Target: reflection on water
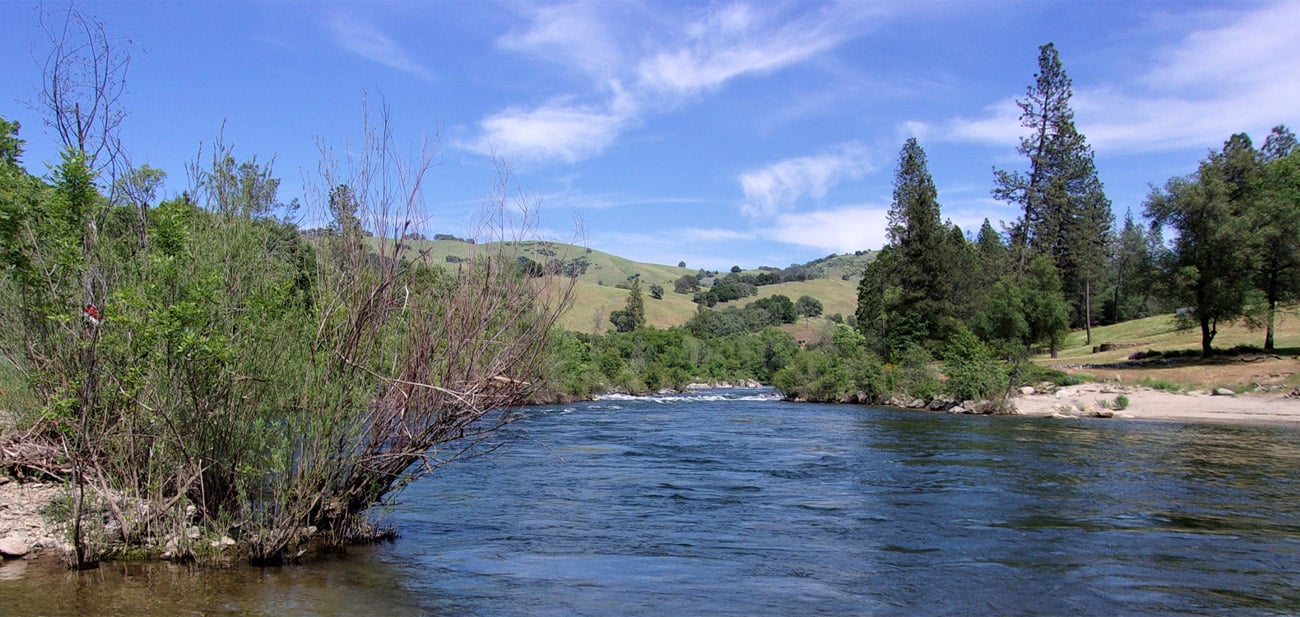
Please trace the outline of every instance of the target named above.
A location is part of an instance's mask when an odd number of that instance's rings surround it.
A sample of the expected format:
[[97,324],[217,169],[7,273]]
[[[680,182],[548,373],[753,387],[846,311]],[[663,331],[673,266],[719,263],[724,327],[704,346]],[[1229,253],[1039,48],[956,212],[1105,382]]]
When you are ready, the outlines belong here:
[[0,566],[0,612],[18,606],[17,614],[485,615],[800,614],[1296,614],[1300,602],[1300,431],[1282,428],[952,416],[848,406],[794,405],[751,392],[638,400],[623,399],[532,410],[504,436],[512,444],[493,455],[452,465],[410,488],[391,514],[403,536],[394,544],[352,551],[349,557],[282,569],[115,566],[81,574],[12,564]]
[[[425,612],[400,584],[402,573],[395,572],[373,557],[374,548],[353,549],[348,559],[324,558],[309,564],[286,568],[218,567],[196,568],[188,565],[107,563],[92,571],[70,572],[57,563],[43,561],[32,564],[9,562],[0,567],[0,615],[209,615],[307,615],[330,616],[374,615],[417,615]],[[6,573],[19,571],[13,580],[6,580]]]

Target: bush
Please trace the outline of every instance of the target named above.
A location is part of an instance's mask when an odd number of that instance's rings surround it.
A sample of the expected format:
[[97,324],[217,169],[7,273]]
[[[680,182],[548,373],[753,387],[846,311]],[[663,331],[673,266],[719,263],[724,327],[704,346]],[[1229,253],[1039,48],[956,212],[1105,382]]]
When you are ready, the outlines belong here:
[[[479,251],[450,273],[406,260],[404,230],[390,229],[372,254],[359,226],[336,221],[330,235],[309,241],[291,225],[270,218],[277,183],[267,166],[237,162],[219,141],[209,169],[197,170],[193,192],[151,208],[111,204],[97,193],[88,164],[79,154],[67,154],[50,187],[28,177],[16,188],[14,168],[0,164],[0,268],[0,313],[13,330],[0,337],[4,359],[25,374],[25,389],[43,411],[28,435],[63,445],[46,469],[78,485],[68,514],[77,567],[92,564],[100,556],[83,526],[96,503],[132,505],[108,508],[127,545],[176,533],[169,521],[187,521],[186,506],[194,505],[194,521],[211,535],[230,534],[261,564],[291,559],[308,540],[335,546],[365,533],[367,509],[512,419],[500,411],[520,403],[536,390],[547,332],[568,303],[570,287],[534,286],[529,264],[505,248]],[[331,211],[341,220],[373,208],[374,220],[413,220],[414,213],[384,212],[385,196],[358,194],[327,177]],[[387,144],[367,142],[371,161],[386,160]],[[416,203],[417,181],[406,198],[396,203]],[[87,234],[94,221],[105,221],[99,234]],[[428,166],[401,177],[411,181]],[[459,442],[444,453],[437,446]]]
[[944,368],[947,378],[942,391],[958,400],[979,400],[992,398],[995,394],[1006,391],[1008,384],[1006,366],[995,359],[992,349],[968,330],[961,328],[950,340],[944,351]]

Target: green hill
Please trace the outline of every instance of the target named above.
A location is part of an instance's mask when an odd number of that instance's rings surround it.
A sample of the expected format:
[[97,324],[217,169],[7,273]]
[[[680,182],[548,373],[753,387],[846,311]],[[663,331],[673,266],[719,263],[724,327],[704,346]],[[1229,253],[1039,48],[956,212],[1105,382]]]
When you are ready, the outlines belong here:
[[[638,276],[645,300],[647,325],[666,328],[683,324],[695,314],[697,307],[690,294],[674,293],[674,282],[684,275],[696,276],[700,270],[666,265],[638,262],[600,251],[565,243],[541,241],[509,242],[518,254],[544,266],[557,267],[577,275],[573,305],[560,320],[562,328],[581,332],[606,332],[611,326],[608,320],[609,312],[623,308],[629,291],[616,286]],[[727,304],[740,307],[759,299],[782,293],[794,300],[804,295],[812,296],[823,303],[825,316],[837,313],[847,317],[856,310],[856,289],[863,270],[875,253],[868,251],[856,254],[834,255],[784,269],[768,267],[747,271],[752,274],[780,271],[803,271],[810,280],[759,286],[758,295]],[[409,259],[421,254],[430,264],[452,264],[467,257],[478,245],[458,240],[409,240]],[[666,290],[661,300],[650,297],[650,285],[660,285]],[[710,285],[714,276],[705,276],[702,286]]]

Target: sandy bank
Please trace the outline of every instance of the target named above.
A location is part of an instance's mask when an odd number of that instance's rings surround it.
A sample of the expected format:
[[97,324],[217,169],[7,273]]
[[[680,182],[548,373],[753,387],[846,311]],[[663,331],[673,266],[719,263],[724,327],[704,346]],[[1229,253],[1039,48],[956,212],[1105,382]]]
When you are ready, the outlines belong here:
[[[1074,417],[1113,413],[1113,417],[1149,420],[1251,424],[1270,424],[1300,427],[1300,398],[1290,396],[1245,394],[1235,395],[1216,395],[1202,391],[1177,393],[1136,386],[1107,383],[1087,383],[1063,387],[1052,393],[1039,393],[1017,396],[1013,403],[1021,414],[1032,416]],[[1111,410],[1117,397],[1122,394],[1128,398],[1128,406],[1122,410]]]

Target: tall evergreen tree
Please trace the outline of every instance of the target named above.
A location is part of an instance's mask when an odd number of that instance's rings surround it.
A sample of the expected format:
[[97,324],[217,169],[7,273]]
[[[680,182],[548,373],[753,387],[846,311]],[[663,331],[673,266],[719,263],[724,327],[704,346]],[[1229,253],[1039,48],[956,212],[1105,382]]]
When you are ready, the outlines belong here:
[[939,321],[952,313],[950,290],[952,284],[951,277],[956,255],[949,245],[951,227],[942,221],[935,185],[928,170],[926,153],[915,138],[909,138],[901,149],[895,174],[893,199],[888,216],[888,239],[895,251],[892,283],[900,289],[896,311],[911,315],[910,321],[918,325],[917,335],[922,338],[931,338],[939,334]]
[[644,327],[646,322],[644,306],[644,302],[639,283],[639,278],[631,278],[629,293],[624,310],[613,311],[610,315],[610,320],[619,332],[630,332]]
[[858,289],[858,301],[855,315],[858,329],[865,339],[869,347],[887,361],[892,361],[909,345],[924,340],[926,333],[925,324],[917,312],[906,310],[906,305],[902,300],[904,293],[899,285],[897,272],[899,259],[896,247],[887,244],[866,268]]
[[1131,212],[1126,212],[1123,226],[1115,241],[1109,271],[1110,298],[1106,300],[1103,313],[1105,321],[1113,323],[1149,316],[1153,311],[1151,306],[1159,281],[1158,264],[1152,250],[1153,241],[1145,226],[1135,220]]
[[1017,101],[1021,111],[1021,125],[1029,130],[1017,149],[1029,162],[1029,172],[995,170],[994,197],[1021,205],[1023,217],[1013,227],[1012,247],[1017,255],[1017,271],[1023,274],[1033,254],[1047,255],[1061,274],[1063,289],[1074,310],[1074,322],[1088,327],[1091,341],[1091,286],[1105,266],[1107,239],[1113,225],[1110,203],[1097,176],[1092,151],[1085,138],[1075,127],[1071,108],[1072,82],[1065,72],[1054,44],[1040,46],[1039,69],[1024,98]]

